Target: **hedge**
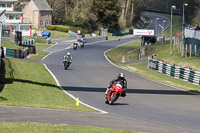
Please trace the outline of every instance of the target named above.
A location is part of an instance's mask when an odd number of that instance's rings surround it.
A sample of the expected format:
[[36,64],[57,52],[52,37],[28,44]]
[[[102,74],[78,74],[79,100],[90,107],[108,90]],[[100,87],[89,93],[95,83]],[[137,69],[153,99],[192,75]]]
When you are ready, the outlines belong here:
[[68,32],[68,30],[70,30],[76,32],[79,30],[83,33],[88,34],[92,32],[90,29],[84,29],[80,27],[69,26],[71,27],[64,25],[48,25],[47,28],[49,30],[54,30],[64,32]]
[[59,25],[48,25],[47,28],[49,30],[53,30],[65,32],[68,32],[69,28],[69,26]]

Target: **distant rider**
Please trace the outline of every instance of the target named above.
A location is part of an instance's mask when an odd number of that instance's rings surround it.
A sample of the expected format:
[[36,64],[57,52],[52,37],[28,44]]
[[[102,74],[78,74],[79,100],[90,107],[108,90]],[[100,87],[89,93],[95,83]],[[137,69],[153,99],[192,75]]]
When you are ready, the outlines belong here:
[[118,35],[118,41],[122,40],[121,39],[120,35],[119,37]]
[[63,62],[64,64],[67,59],[71,60],[69,61],[71,65],[72,59],[72,55],[71,57],[70,52],[68,52],[64,57],[64,58]]
[[126,96],[127,86],[127,80],[125,79],[125,75],[123,73],[119,73],[118,77],[113,79],[109,84],[107,89],[105,93],[105,95],[107,95],[107,91],[112,87],[113,83],[114,85],[117,81],[121,81],[123,85],[123,92],[121,94],[122,97],[125,97]]

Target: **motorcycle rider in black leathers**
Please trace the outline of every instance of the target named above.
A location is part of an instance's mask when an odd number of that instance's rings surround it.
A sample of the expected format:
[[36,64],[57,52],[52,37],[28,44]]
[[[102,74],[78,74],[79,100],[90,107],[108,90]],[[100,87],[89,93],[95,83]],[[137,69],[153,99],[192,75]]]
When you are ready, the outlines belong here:
[[107,95],[107,91],[112,87],[112,85],[118,81],[121,81],[123,85],[123,92],[121,94],[122,97],[125,97],[126,96],[127,86],[127,80],[125,79],[125,75],[123,73],[119,73],[118,77],[113,79],[109,84],[107,89],[105,93],[105,95]]

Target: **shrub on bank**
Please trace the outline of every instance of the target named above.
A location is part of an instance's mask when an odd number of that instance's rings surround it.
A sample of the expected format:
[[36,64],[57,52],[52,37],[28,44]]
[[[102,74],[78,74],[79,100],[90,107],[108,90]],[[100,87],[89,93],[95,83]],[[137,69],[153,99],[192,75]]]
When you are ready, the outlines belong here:
[[87,34],[91,33],[91,30],[90,29],[86,29],[81,27],[72,26],[62,25],[48,25],[47,28],[49,30],[54,30],[64,32],[68,32],[68,30],[70,30],[76,32],[79,30],[83,33]]
[[47,28],[49,30],[54,30],[64,32],[68,32],[69,28],[69,26],[59,25],[48,25]]

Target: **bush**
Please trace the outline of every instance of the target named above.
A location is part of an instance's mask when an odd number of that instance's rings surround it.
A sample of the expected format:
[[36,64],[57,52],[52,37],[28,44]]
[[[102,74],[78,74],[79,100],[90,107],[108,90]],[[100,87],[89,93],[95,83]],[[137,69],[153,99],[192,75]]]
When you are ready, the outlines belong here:
[[64,32],[68,32],[69,28],[68,26],[58,25],[60,26],[56,26],[55,30]]
[[69,30],[70,29],[72,31],[77,32],[79,29],[81,32],[82,33],[88,34],[92,32],[91,31],[90,29],[84,29],[80,27],[76,27],[70,26]]
[[48,25],[47,28],[49,30],[54,30],[64,32],[68,32],[69,28],[69,26],[57,25]]
[[91,29],[88,29],[77,26],[70,26],[70,27],[66,25],[48,25],[47,28],[49,30],[54,30],[64,32],[68,32],[68,30],[70,30],[76,32],[79,30],[83,33],[88,34],[92,32]]
[[56,26],[57,25],[48,25],[47,28],[49,30],[55,30]]
[[85,25],[77,21],[73,22],[72,20],[63,20],[65,21],[61,24],[65,25],[69,25],[71,28],[71,26],[76,27],[84,27]]

